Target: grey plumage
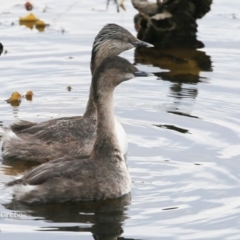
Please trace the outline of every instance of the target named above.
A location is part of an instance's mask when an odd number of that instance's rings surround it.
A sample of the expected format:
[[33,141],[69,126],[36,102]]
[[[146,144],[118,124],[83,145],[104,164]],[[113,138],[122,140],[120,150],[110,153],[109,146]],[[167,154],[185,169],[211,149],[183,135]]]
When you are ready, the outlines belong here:
[[[92,98],[92,87],[90,87],[90,94],[86,110],[83,116],[67,117],[45,121],[40,123],[36,123],[25,121],[21,121],[10,126],[11,130],[19,137],[13,137],[6,134],[3,137],[3,159],[15,159],[32,161],[40,163],[46,162],[52,159],[58,158],[63,156],[88,155],[91,153],[96,136],[96,110]],[[113,55],[117,55],[124,51],[136,46],[136,44],[149,46],[148,44],[140,41],[125,29],[115,24],[108,24],[101,30],[94,40],[91,61],[91,70],[93,74],[96,67],[108,56]]]
[[[120,83],[134,77],[138,72],[137,68],[132,65],[125,59],[116,56],[112,56],[103,60],[93,75],[92,82],[93,101],[97,109],[97,131],[96,140],[90,155],[90,157],[73,157],[61,158],[42,164],[24,175],[23,178],[8,183],[7,186],[11,187],[15,186],[16,188],[20,185],[27,185],[36,186],[36,188],[28,192],[24,193],[16,194],[15,200],[29,203],[40,202],[54,202],[77,201],[100,200],[115,198],[120,197],[130,192],[131,188],[131,179],[119,146],[114,126],[113,97],[114,88]],[[141,76],[147,76],[146,74]]]

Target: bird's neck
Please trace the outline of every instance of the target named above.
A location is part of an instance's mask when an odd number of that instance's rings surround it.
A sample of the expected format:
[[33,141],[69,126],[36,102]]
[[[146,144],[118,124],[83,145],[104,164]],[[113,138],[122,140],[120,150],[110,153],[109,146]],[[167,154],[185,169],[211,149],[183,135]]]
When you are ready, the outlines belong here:
[[86,109],[84,115],[83,114],[84,119],[92,120],[96,121],[97,117],[97,114],[95,105],[93,99],[93,94],[92,83],[90,87],[89,97]]
[[106,158],[111,159],[123,160],[122,157],[118,140],[116,135],[115,124],[115,120],[113,102],[113,88],[110,93],[108,90],[108,94],[104,94],[98,93],[98,98],[95,102],[96,107],[97,111],[97,135],[96,140],[94,146],[93,154],[94,154],[96,158],[101,159],[102,156],[105,160]]

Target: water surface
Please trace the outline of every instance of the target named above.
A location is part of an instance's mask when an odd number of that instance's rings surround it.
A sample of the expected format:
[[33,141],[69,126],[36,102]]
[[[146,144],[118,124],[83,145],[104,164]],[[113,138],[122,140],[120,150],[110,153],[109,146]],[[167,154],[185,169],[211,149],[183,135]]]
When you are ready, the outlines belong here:
[[[217,0],[212,6],[212,10],[202,19],[198,21],[199,28],[198,39],[205,44],[205,48],[194,50],[162,50],[157,52],[151,49],[131,50],[121,54],[140,68],[157,74],[146,79],[137,78],[123,84],[116,89],[115,98],[115,111],[127,133],[129,142],[128,162],[129,170],[133,180],[133,189],[131,195],[123,199],[97,203],[49,204],[42,206],[28,206],[14,203],[6,204],[7,193],[0,197],[0,213],[8,213],[7,218],[0,214],[0,235],[8,239],[42,238],[77,239],[192,239],[240,239],[240,167],[239,163],[240,147],[240,86],[239,82],[240,56],[240,14],[239,5],[236,1]],[[104,24],[113,22],[123,26],[135,34],[133,18],[136,13],[129,0],[125,2],[126,11],[121,10],[118,14],[114,1],[110,2],[106,11],[106,0],[92,1],[59,1],[53,0],[31,1],[34,5],[34,14],[51,25],[42,32],[19,25],[18,18],[28,14],[22,6],[25,1],[19,0],[12,0],[2,6],[0,13],[1,40],[7,53],[0,56],[0,100],[0,124],[6,126],[20,119],[35,121],[41,121],[56,117],[71,116],[83,113],[87,100],[91,76],[89,68],[91,48],[94,37]],[[17,164],[11,168],[6,162],[0,166],[0,182],[4,183],[27,168],[26,164]],[[22,100],[19,106],[12,106],[4,101],[15,91],[25,94],[29,89],[34,92],[33,101]],[[69,85],[73,88],[70,92],[66,89]],[[16,210],[19,215],[11,218]]]

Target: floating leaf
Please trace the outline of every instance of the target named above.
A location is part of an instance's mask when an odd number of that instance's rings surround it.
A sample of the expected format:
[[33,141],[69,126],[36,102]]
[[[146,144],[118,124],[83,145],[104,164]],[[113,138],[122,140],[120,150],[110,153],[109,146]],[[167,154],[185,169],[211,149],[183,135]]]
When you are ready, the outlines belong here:
[[28,91],[25,96],[33,96],[33,92],[32,91]]
[[20,17],[19,21],[21,22],[19,23],[24,22],[36,22],[38,20],[35,15],[31,13],[32,14],[27,15],[29,16],[24,17]]
[[16,107],[20,106],[21,100],[17,100],[9,102],[10,105],[14,107]]
[[36,26],[46,26],[46,25],[43,21],[39,20],[36,22]]
[[27,15],[29,16],[24,17],[20,17],[19,22],[20,25],[23,25],[31,29],[33,29],[34,26],[36,21],[38,20],[35,16],[35,15],[31,13],[32,14]]
[[23,25],[31,29],[33,29],[34,25],[35,25],[35,21],[19,21],[20,26]]
[[7,102],[8,103],[9,103],[13,106],[19,106],[19,105],[21,101],[21,94],[20,94],[17,92],[13,92],[10,98],[6,100]]
[[36,30],[37,28],[40,32],[44,31],[45,27],[49,25],[47,23],[46,25],[43,21],[39,20],[35,23],[36,27]]
[[29,2],[26,2],[25,5],[26,10],[31,11],[33,9],[33,5]]
[[32,101],[33,93],[32,91],[28,91],[25,96],[28,101]]
[[48,24],[47,24],[41,20],[37,19],[35,15],[31,13],[31,14],[27,15],[29,16],[24,17],[20,17],[19,22],[20,25],[24,25],[29,28],[32,29],[33,29],[34,26],[36,26],[36,30],[37,28],[40,32],[44,31],[45,27],[50,25]]
[[21,94],[16,91],[17,92],[13,92],[11,96],[7,101],[17,100],[21,99]]

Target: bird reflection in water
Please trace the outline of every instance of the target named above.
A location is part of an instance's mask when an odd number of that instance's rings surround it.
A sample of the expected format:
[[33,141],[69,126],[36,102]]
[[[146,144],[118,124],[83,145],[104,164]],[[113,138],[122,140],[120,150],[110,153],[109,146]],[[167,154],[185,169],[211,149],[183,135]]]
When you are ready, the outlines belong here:
[[[5,208],[15,211],[22,211],[22,213],[35,218],[44,218],[46,222],[50,222],[46,228],[47,229],[41,228],[40,231],[54,231],[87,232],[91,232],[94,240],[131,240],[128,238],[120,237],[123,233],[123,223],[128,218],[127,214],[128,206],[131,202],[131,195],[129,194],[120,198],[111,200],[90,202],[66,203],[38,204],[40,205],[29,205],[13,202],[9,204],[5,204]],[[65,227],[63,223],[67,223]]]
[[[135,51],[135,64],[151,65],[155,67],[159,67],[161,71],[153,73],[158,77],[158,80],[168,81],[172,83],[169,88],[170,92],[169,92],[168,96],[174,99],[173,103],[169,106],[168,106],[166,112],[187,117],[199,118],[190,114],[195,99],[197,98],[198,92],[197,84],[200,82],[207,82],[208,79],[200,76],[200,72],[207,72],[212,71],[212,64],[211,57],[202,50],[191,48],[177,48],[170,48],[166,49],[156,48],[137,48]],[[177,132],[185,133],[185,131],[179,131]],[[159,127],[163,126],[160,123]],[[165,125],[164,128],[168,128]]]

